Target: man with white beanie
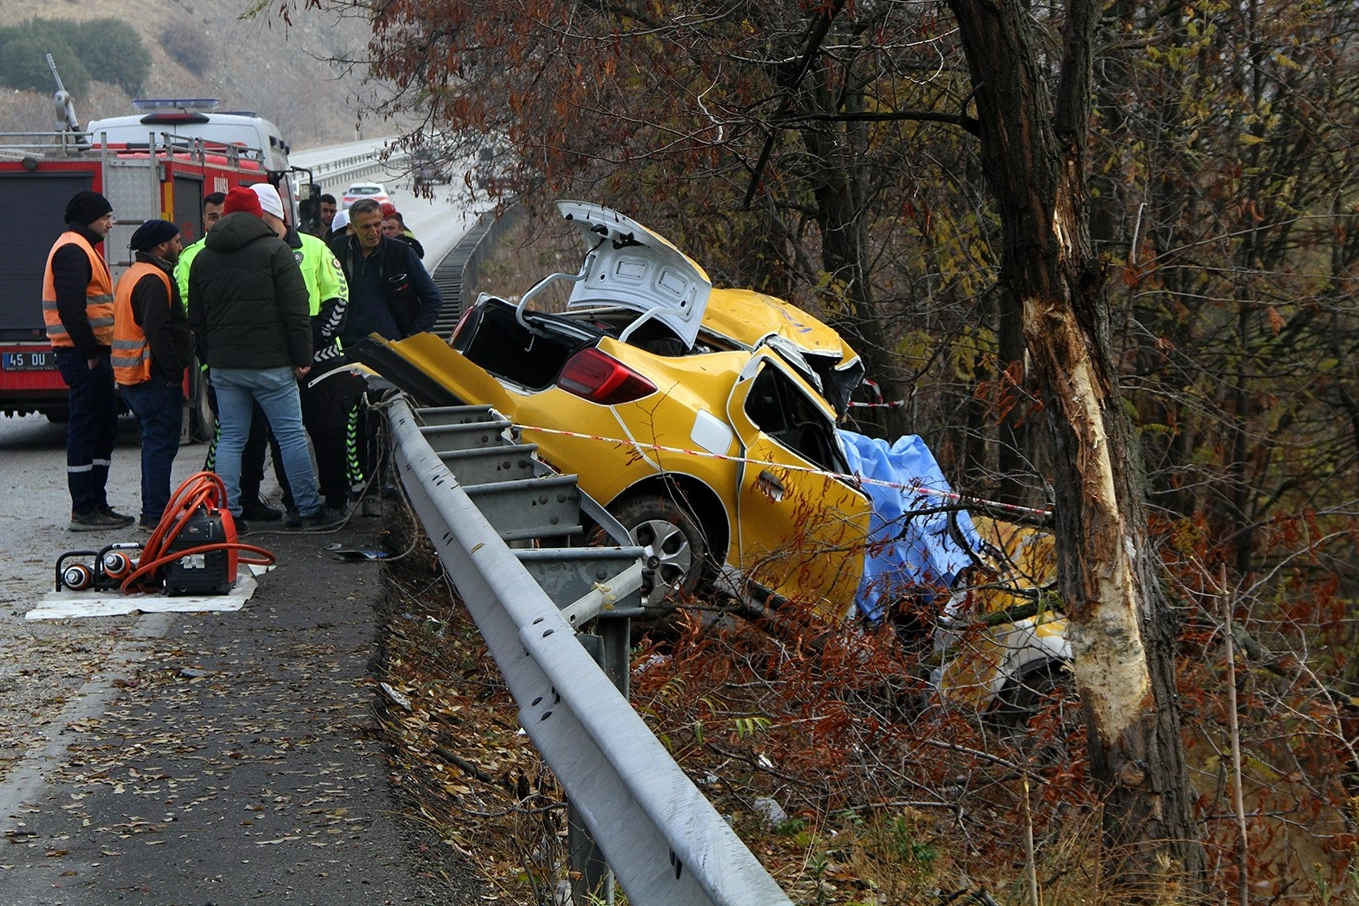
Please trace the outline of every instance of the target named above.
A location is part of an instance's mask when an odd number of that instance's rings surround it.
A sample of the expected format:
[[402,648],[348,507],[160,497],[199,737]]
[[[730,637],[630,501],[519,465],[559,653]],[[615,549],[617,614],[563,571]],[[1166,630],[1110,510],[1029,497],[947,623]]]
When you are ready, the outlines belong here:
[[[348,287],[340,264],[327,244],[318,237],[299,232],[287,225],[278,191],[271,184],[261,183],[250,186],[259,198],[264,220],[293,252],[307,285],[313,332],[314,363],[318,371],[340,355],[337,341],[348,303]],[[300,389],[303,419],[315,453],[319,488],[327,509],[340,514],[347,510],[352,480],[358,477],[357,452],[348,445],[350,400],[336,392],[336,381],[322,382],[311,388],[304,380]],[[296,512],[289,489],[284,487],[284,502],[291,523],[296,521]]]

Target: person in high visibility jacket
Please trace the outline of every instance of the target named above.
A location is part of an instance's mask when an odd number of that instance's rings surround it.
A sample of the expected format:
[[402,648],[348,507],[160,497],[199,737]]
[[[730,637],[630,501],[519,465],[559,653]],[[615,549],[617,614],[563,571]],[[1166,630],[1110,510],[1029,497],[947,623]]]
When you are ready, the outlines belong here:
[[172,277],[174,264],[183,248],[179,227],[165,220],[154,219],[144,222],[134,233],[128,247],[135,252],[135,263],[120,277],[115,291],[112,360],[114,378],[138,422],[141,439],[141,527],[150,530],[158,524],[170,499],[172,466],[179,447],[184,411],[183,381],[192,355],[192,338],[179,290]]
[[112,204],[100,193],[87,190],[76,193],[67,204],[64,218],[68,228],[55,242],[47,258],[44,276],[42,306],[46,330],[60,373],[68,388],[67,475],[72,507],[69,526],[72,531],[96,531],[124,527],[135,520],[110,508],[105,490],[117,433],[117,408],[110,356],[113,333],[113,280],[104,258],[96,250],[113,225]]

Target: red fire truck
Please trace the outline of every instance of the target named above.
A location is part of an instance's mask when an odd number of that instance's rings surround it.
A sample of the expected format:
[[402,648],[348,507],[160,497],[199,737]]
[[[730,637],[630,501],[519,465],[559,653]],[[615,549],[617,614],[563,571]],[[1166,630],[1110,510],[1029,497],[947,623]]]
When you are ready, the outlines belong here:
[[[53,242],[64,229],[63,216],[66,203],[79,190],[101,191],[111,202],[116,222],[101,247],[115,279],[132,263],[128,243],[133,232],[146,219],[161,218],[178,224],[186,245],[202,235],[201,206],[204,195],[267,180],[278,188],[286,206],[296,214],[295,179],[279,147],[259,148],[192,135],[193,124],[211,124],[214,115],[199,109],[186,109],[183,102],[162,102],[138,118],[141,132],[80,132],[68,100],[65,104],[68,127],[53,133],[0,134],[0,276],[0,413],[15,415],[38,412],[57,422],[66,417],[67,393],[45,333],[41,304],[44,263]],[[197,369],[191,367],[188,387],[188,430],[198,439],[211,431],[211,416],[205,407]],[[59,91],[58,110],[64,104]]]

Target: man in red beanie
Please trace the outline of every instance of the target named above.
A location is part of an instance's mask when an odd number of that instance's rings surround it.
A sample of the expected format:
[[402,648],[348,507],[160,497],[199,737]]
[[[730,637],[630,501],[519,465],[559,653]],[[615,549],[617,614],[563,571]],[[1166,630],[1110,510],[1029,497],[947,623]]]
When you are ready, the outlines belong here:
[[259,196],[249,189],[236,187],[226,195],[223,218],[208,233],[201,251],[194,257],[189,274],[189,316],[202,360],[207,363],[218,404],[220,428],[215,467],[226,489],[228,507],[235,518],[241,515],[240,483],[241,455],[249,432],[254,402],[262,408],[282,452],[286,476],[300,515],[295,524],[305,528],[320,528],[341,521],[322,508],[302,420],[297,382],[311,370],[313,350],[308,290],[292,251],[265,222]]
[[110,356],[114,328],[112,276],[102,256],[95,249],[105,238],[113,224],[112,206],[102,194],[86,190],[71,197],[64,214],[68,228],[56,241],[48,256],[44,277],[42,307],[46,329],[61,374],[68,387],[67,474],[72,506],[69,528],[73,531],[93,531],[121,528],[131,524],[135,518],[113,511],[106,499],[106,484],[118,428],[113,374]]

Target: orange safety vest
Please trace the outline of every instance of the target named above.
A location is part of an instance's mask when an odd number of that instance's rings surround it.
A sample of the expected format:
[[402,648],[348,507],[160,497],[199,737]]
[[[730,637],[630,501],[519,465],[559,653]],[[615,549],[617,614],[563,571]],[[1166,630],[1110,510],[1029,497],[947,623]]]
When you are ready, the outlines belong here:
[[117,286],[113,310],[114,316],[111,357],[115,382],[121,385],[133,385],[142,383],[151,377],[151,352],[142,326],[137,324],[132,307],[133,290],[143,277],[155,274],[164,284],[168,301],[173,299],[169,275],[161,268],[146,262],[138,261],[121,276]]
[[75,244],[82,248],[90,259],[92,276],[86,290],[86,316],[99,345],[111,345],[113,336],[113,281],[106,263],[85,238],[74,231],[67,231],[60,236],[49,253],[44,276],[42,307],[48,338],[53,347],[73,347],[74,344],[61,320],[57,305],[52,260],[57,250],[66,245]]

